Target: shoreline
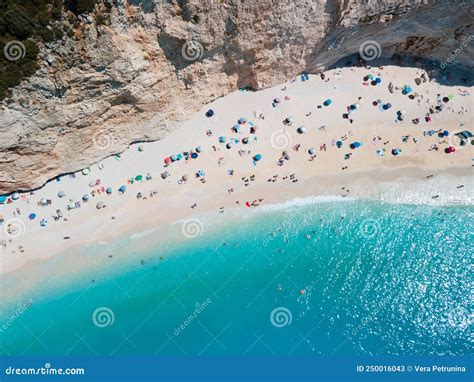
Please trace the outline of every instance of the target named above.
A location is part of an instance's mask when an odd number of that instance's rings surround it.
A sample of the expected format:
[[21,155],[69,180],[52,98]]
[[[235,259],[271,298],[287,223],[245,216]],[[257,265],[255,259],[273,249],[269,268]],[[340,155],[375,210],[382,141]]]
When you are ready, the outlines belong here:
[[[250,212],[258,213],[279,206],[291,206],[297,200],[315,199],[308,204],[318,204],[327,198],[327,202],[360,201],[369,201],[400,205],[425,205],[433,207],[468,207],[474,205],[474,198],[470,200],[462,200],[444,202],[438,198],[433,199],[427,195],[426,200],[409,201],[401,199],[386,199],[387,194],[383,194],[383,184],[391,188],[402,180],[410,184],[409,194],[417,191],[424,192],[423,188],[429,182],[439,192],[447,196],[454,190],[457,184],[469,182],[474,188],[474,178],[469,176],[469,171],[464,168],[451,168],[449,173],[437,170],[417,168],[397,168],[383,174],[383,179],[374,181],[372,177],[373,171],[352,174],[352,178],[358,178],[356,182],[346,176],[343,183],[335,176],[322,187],[318,186],[308,187],[308,183],[316,183],[321,178],[316,176],[307,179],[301,183],[292,198],[270,196],[265,204],[250,210],[237,206],[229,206],[229,213]],[[174,215],[174,220],[161,219],[153,222],[152,211],[145,215],[140,211],[142,220],[132,226],[122,226],[120,230],[100,233],[101,240],[79,240],[66,242],[66,245],[56,251],[50,251],[38,259],[30,259],[23,264],[14,263],[11,268],[5,268],[3,263],[0,274],[7,276],[24,267],[33,266],[45,263],[69,251],[76,252],[81,247],[106,246],[119,240],[140,239],[163,229],[168,225],[176,225],[195,220],[196,216],[218,216],[219,212],[211,208],[202,210],[194,214]],[[341,191],[341,186],[351,190],[351,196],[346,193],[336,194],[337,190]],[[442,188],[453,180],[457,181],[450,189]],[[112,227],[114,223],[105,223],[107,228]],[[434,175],[432,179],[425,179],[429,175]],[[368,179],[373,181],[369,184],[364,184]],[[413,176],[413,171],[417,171],[417,176]],[[99,225],[96,232],[101,230]],[[372,194],[367,193],[372,190]]]
[[[38,262],[45,262],[75,247],[112,242],[124,237],[178,222],[202,213],[224,214],[234,208],[251,209],[310,196],[337,196],[386,202],[397,199],[403,204],[474,204],[472,160],[468,147],[457,147],[455,154],[446,154],[442,151],[451,144],[451,139],[423,135],[426,130],[449,130],[451,135],[457,131],[471,128],[472,118],[470,88],[459,86],[448,87],[429,81],[415,86],[412,79],[423,75],[424,69],[389,66],[381,68],[338,68],[324,73],[326,77],[314,76],[304,82],[298,79],[258,92],[236,92],[211,103],[163,140],[131,146],[123,155],[110,157],[91,167],[87,176],[79,173],[46,183],[42,188],[10,204],[0,205],[0,211],[6,218],[2,230],[1,267],[0,274],[7,275]],[[422,117],[442,94],[452,97],[442,113],[434,113],[430,122],[412,123],[412,119]],[[193,149],[203,147],[197,159],[163,165],[163,159],[174,153]],[[56,222],[50,218],[69,203],[78,202],[86,192],[90,201],[80,203],[81,207],[65,211]],[[383,78],[383,86],[366,86],[363,79],[369,73]],[[394,103],[393,109],[387,111],[371,105],[377,98]],[[8,221],[19,221],[19,235],[7,236]],[[414,87],[418,96],[411,100],[400,89],[408,83]],[[231,127],[242,117],[246,119],[240,132],[230,132]],[[218,142],[219,136],[239,140],[229,147]],[[357,107],[349,121],[340,116],[356,103]],[[402,120],[394,120],[396,110],[402,110],[407,116]],[[216,116],[208,119],[204,113],[210,107],[216,110]],[[138,174],[151,179],[125,183]],[[117,189],[122,183],[128,187],[124,195],[118,195]],[[247,133],[251,120],[258,128],[256,133]],[[395,81],[397,92],[388,92],[387,84]],[[295,119],[291,126],[281,123],[288,115]],[[51,204],[42,207],[37,204],[43,198],[52,200]],[[348,147],[352,141],[361,142],[362,147],[355,149]],[[100,188],[110,186],[114,190],[107,196]],[[401,147],[401,154],[395,157],[389,152]],[[40,219],[48,219],[47,227],[39,227]],[[37,214],[36,220],[30,221],[27,217],[30,212]],[[342,148],[334,146],[337,139],[345,141]],[[289,159],[281,161],[282,151],[287,151]],[[332,105],[322,106],[324,99],[332,99]],[[205,171],[205,177],[193,177],[198,171]],[[94,179],[100,179],[100,185],[89,186]],[[260,162],[253,159],[257,153],[264,157]],[[65,191],[65,198],[57,197],[58,191]],[[163,172],[170,172],[166,179],[160,179]],[[96,209],[96,203],[103,203],[105,208]],[[105,143],[114,137],[103,137]],[[242,144],[242,138],[248,139],[248,144]],[[298,133],[303,125],[307,131]],[[429,150],[434,145],[441,150]]]

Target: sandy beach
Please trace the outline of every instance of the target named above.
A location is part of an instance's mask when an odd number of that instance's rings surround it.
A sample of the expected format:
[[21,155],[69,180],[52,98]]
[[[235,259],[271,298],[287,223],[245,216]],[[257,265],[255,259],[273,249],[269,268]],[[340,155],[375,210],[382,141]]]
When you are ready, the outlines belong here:
[[[422,68],[387,66],[381,67],[348,67],[294,80],[273,88],[257,92],[239,91],[217,100],[200,111],[180,128],[161,141],[133,145],[119,156],[110,157],[92,166],[86,176],[81,172],[52,180],[35,192],[21,192],[19,198],[0,205],[0,212],[4,220],[1,232],[1,273],[5,275],[35,262],[43,262],[71,248],[109,242],[135,233],[189,219],[200,213],[224,214],[230,209],[250,209],[312,195],[332,195],[340,197],[377,199],[412,204],[473,204],[472,146],[459,144],[455,134],[473,128],[473,96],[469,87],[440,85]],[[165,164],[165,159],[184,152],[198,154],[196,158],[182,159]],[[97,150],[114,143],[112,136],[97,136]],[[205,116],[209,108],[215,112],[212,117]],[[122,184],[127,187],[124,193],[118,191]],[[191,235],[183,228],[183,239]],[[86,203],[82,198],[86,193],[90,197]],[[110,195],[104,191],[110,187],[112,191]],[[370,84],[379,77],[380,83]],[[451,146],[455,151],[446,153]]]

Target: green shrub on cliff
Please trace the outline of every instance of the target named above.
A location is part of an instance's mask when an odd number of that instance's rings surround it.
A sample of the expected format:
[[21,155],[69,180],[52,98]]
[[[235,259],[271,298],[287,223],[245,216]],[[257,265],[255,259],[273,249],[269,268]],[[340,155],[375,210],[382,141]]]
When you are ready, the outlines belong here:
[[[39,51],[37,42],[41,41],[46,43],[63,38],[64,34],[60,27],[53,27],[54,22],[61,20],[63,10],[67,9],[76,14],[91,12],[100,0],[0,0],[0,100],[8,97],[10,88],[18,85],[24,79],[33,74],[38,69],[37,58]],[[73,36],[73,32],[67,34]]]

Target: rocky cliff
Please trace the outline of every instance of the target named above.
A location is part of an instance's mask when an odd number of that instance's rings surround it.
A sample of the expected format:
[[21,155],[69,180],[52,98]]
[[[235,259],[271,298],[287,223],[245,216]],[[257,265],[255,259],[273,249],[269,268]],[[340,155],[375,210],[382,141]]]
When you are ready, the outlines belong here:
[[[299,0],[118,0],[98,4],[93,13],[76,16],[74,33],[40,47],[40,69],[13,90],[10,98],[2,102],[0,114],[0,193],[37,187],[55,175],[78,170],[111,154],[123,151],[131,142],[161,139],[182,120],[210,101],[242,87],[257,89],[278,84],[304,71],[313,72],[320,71],[344,57],[359,52],[367,58],[397,54],[433,59],[450,66],[454,62],[467,66],[473,66],[473,2],[447,1],[331,0],[327,1]],[[68,23],[72,16],[63,10],[64,16],[59,23]]]

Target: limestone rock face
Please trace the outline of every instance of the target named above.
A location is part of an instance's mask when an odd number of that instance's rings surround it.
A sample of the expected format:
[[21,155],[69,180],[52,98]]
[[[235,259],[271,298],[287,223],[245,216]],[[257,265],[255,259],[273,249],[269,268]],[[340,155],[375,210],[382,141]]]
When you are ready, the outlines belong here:
[[80,26],[73,36],[41,47],[39,71],[15,89],[10,99],[3,101],[0,111],[0,193],[29,189],[40,186],[55,175],[79,170],[107,156],[124,150],[131,142],[161,139],[181,121],[207,103],[241,87],[249,86],[255,89],[276,85],[304,71],[317,72],[347,56],[358,52],[362,44],[368,45],[366,54],[385,55],[400,54],[432,59],[444,62],[458,49],[454,62],[472,67],[473,44],[465,44],[473,39],[474,9],[472,1],[384,0],[245,0],[117,0],[109,13],[107,25],[99,25],[92,17],[80,17]]

